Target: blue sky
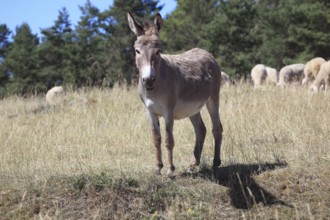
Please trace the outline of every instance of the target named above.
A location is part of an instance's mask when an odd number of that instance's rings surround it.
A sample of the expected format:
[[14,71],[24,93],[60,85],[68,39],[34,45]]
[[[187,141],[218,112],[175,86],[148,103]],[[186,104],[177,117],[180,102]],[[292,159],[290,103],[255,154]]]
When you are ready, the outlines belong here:
[[[31,29],[33,34],[37,34],[40,38],[40,28],[47,28],[53,25],[58,16],[58,11],[64,7],[66,7],[69,13],[71,22],[74,25],[76,25],[81,15],[78,5],[84,5],[87,0],[1,0],[0,24],[6,24],[11,31],[15,33],[16,27],[20,25],[24,22],[28,23]],[[159,0],[159,6],[164,4],[164,8],[162,9],[161,14],[163,17],[174,10],[177,4],[176,0]],[[100,10],[102,11],[109,8],[113,4],[113,0],[90,0],[90,2]]]

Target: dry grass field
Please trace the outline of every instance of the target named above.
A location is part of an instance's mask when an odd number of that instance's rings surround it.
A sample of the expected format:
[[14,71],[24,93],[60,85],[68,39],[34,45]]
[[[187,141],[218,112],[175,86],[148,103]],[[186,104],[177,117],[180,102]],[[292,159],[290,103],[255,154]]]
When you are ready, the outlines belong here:
[[[174,127],[175,144],[174,157],[176,178],[167,179],[165,168],[161,177],[154,174],[155,155],[149,125],[141,102],[135,88],[128,89],[116,87],[112,90],[88,89],[78,92],[68,91],[56,107],[47,107],[43,97],[32,97],[28,98],[12,97],[0,101],[0,219],[330,219],[330,95],[321,93],[313,96],[304,88],[266,88],[255,91],[251,85],[242,84],[221,90],[220,112],[224,129],[222,149],[222,164],[218,170],[212,171],[211,167],[213,156],[213,142],[210,119],[205,109],[201,112],[208,131],[204,147],[200,169],[194,173],[187,172],[195,142],[193,129],[189,120],[176,121]],[[162,134],[165,123],[161,120]]]

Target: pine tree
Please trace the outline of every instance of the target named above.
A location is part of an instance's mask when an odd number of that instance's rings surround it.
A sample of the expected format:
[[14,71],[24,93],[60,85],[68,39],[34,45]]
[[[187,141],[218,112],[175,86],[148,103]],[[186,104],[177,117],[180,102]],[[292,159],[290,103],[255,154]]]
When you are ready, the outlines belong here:
[[9,73],[5,67],[4,65],[4,61],[9,51],[11,43],[9,40],[9,36],[11,35],[11,32],[7,26],[8,25],[2,24],[0,26],[0,98],[4,97],[6,93],[6,91],[5,87],[9,80]]
[[101,85],[106,77],[107,62],[106,49],[106,42],[104,36],[101,32],[101,24],[99,19],[100,13],[99,9],[94,6],[88,0],[85,5],[80,7],[82,14],[76,30],[77,34],[79,50],[80,66],[79,72],[78,85]]
[[46,89],[44,84],[38,75],[39,70],[38,65],[37,53],[38,39],[36,35],[32,34],[29,25],[24,22],[22,25],[16,28],[16,33],[13,38],[13,42],[11,50],[9,51],[4,63],[5,68],[8,70],[10,75],[12,76],[6,86],[9,93],[24,94],[41,91]]
[[131,0],[127,1],[121,0],[115,0],[113,5],[110,9],[109,13],[112,21],[111,26],[109,29],[111,35],[110,42],[111,64],[111,71],[117,75],[117,79],[120,83],[125,82],[129,85],[131,84],[133,79],[137,76],[137,71],[135,67],[135,62],[133,46],[135,38],[128,26],[127,19],[127,12],[131,11],[139,21],[142,18],[149,19],[154,16],[162,9],[162,6],[158,6],[158,0]]
[[182,0],[178,0],[177,7],[173,13],[166,19],[164,27],[160,33],[162,41],[166,52],[171,53],[176,53],[191,49],[197,47],[205,47],[204,34],[205,36],[204,30],[205,26],[209,24],[214,18],[216,11],[215,9],[217,4],[215,0],[199,1]]
[[259,18],[257,24],[259,28],[258,33],[262,40],[257,56],[260,57],[261,62],[267,63],[279,69],[284,65],[295,63],[305,63],[310,59],[319,56],[326,58],[329,58],[330,46],[328,42],[330,35],[329,31],[330,27],[330,10],[328,1],[303,1],[295,0],[285,1],[263,0],[259,2],[257,11],[258,11]]
[[62,82],[69,84],[75,84],[75,72],[73,55],[75,46],[74,41],[74,32],[71,27],[71,24],[69,18],[69,14],[65,7],[59,11],[58,19],[56,20],[54,25],[50,28],[44,29],[40,32],[43,34],[42,43],[38,49],[39,58],[41,67],[41,73],[48,88],[53,86]]
[[255,33],[255,21],[257,17],[256,15],[255,8],[256,1],[252,0],[236,0],[226,1],[218,1],[215,5],[216,14],[211,22],[203,29],[204,37],[203,43],[206,49],[213,53],[219,62],[222,70],[233,76],[234,75],[241,77],[247,78],[252,67],[258,61],[254,55],[259,44],[259,40]]
[[11,32],[7,26],[6,24],[0,24],[0,61],[4,61],[3,60],[6,56],[7,52],[8,54],[8,49],[11,43],[10,44],[9,38],[11,34]]

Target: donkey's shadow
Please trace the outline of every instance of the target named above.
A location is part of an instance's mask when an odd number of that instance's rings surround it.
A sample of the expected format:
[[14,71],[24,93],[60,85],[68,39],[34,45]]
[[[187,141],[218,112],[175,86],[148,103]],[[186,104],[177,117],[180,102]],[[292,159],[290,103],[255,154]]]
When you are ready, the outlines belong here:
[[183,173],[182,176],[189,176],[195,178],[203,178],[214,181],[220,185],[225,186],[229,188],[228,193],[230,197],[232,205],[236,208],[243,209],[247,209],[251,208],[255,204],[262,203],[265,205],[270,205],[279,204],[287,206],[292,207],[292,206],[281,200],[277,198],[272,194],[262,187],[254,180],[253,176],[261,173],[267,171],[287,166],[287,162],[277,162],[275,163],[251,164],[240,164],[230,165],[225,167],[221,167],[214,169],[203,167],[199,172],[191,174],[192,173]]

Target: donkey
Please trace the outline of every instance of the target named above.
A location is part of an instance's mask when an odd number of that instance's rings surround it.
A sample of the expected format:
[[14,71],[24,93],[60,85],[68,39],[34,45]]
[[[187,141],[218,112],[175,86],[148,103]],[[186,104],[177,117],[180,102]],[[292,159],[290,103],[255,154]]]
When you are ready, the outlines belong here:
[[154,143],[156,150],[156,171],[159,175],[163,167],[161,145],[161,137],[159,121],[159,117],[164,117],[165,122],[166,136],[165,143],[168,155],[168,170],[167,175],[171,178],[175,169],[173,162],[173,152],[174,144],[173,129],[174,119],[182,119],[188,117],[193,125],[196,139],[192,163],[190,167],[192,169],[199,165],[205,137],[206,133],[206,129],[200,114],[201,109],[205,104],[212,120],[214,141],[214,154],[213,167],[215,168],[221,165],[220,154],[223,128],[220,120],[219,109],[219,98],[221,75],[220,68],[212,55],[206,51],[198,48],[193,49],[178,55],[169,55],[161,54],[161,44],[158,34],[163,24],[162,16],[158,13],[155,17],[153,23],[145,21],[143,27],[135,20],[130,12],[127,13],[129,26],[132,31],[137,37],[134,45],[136,57],[136,63],[139,73],[138,93],[145,107],[147,115],[151,124]]

